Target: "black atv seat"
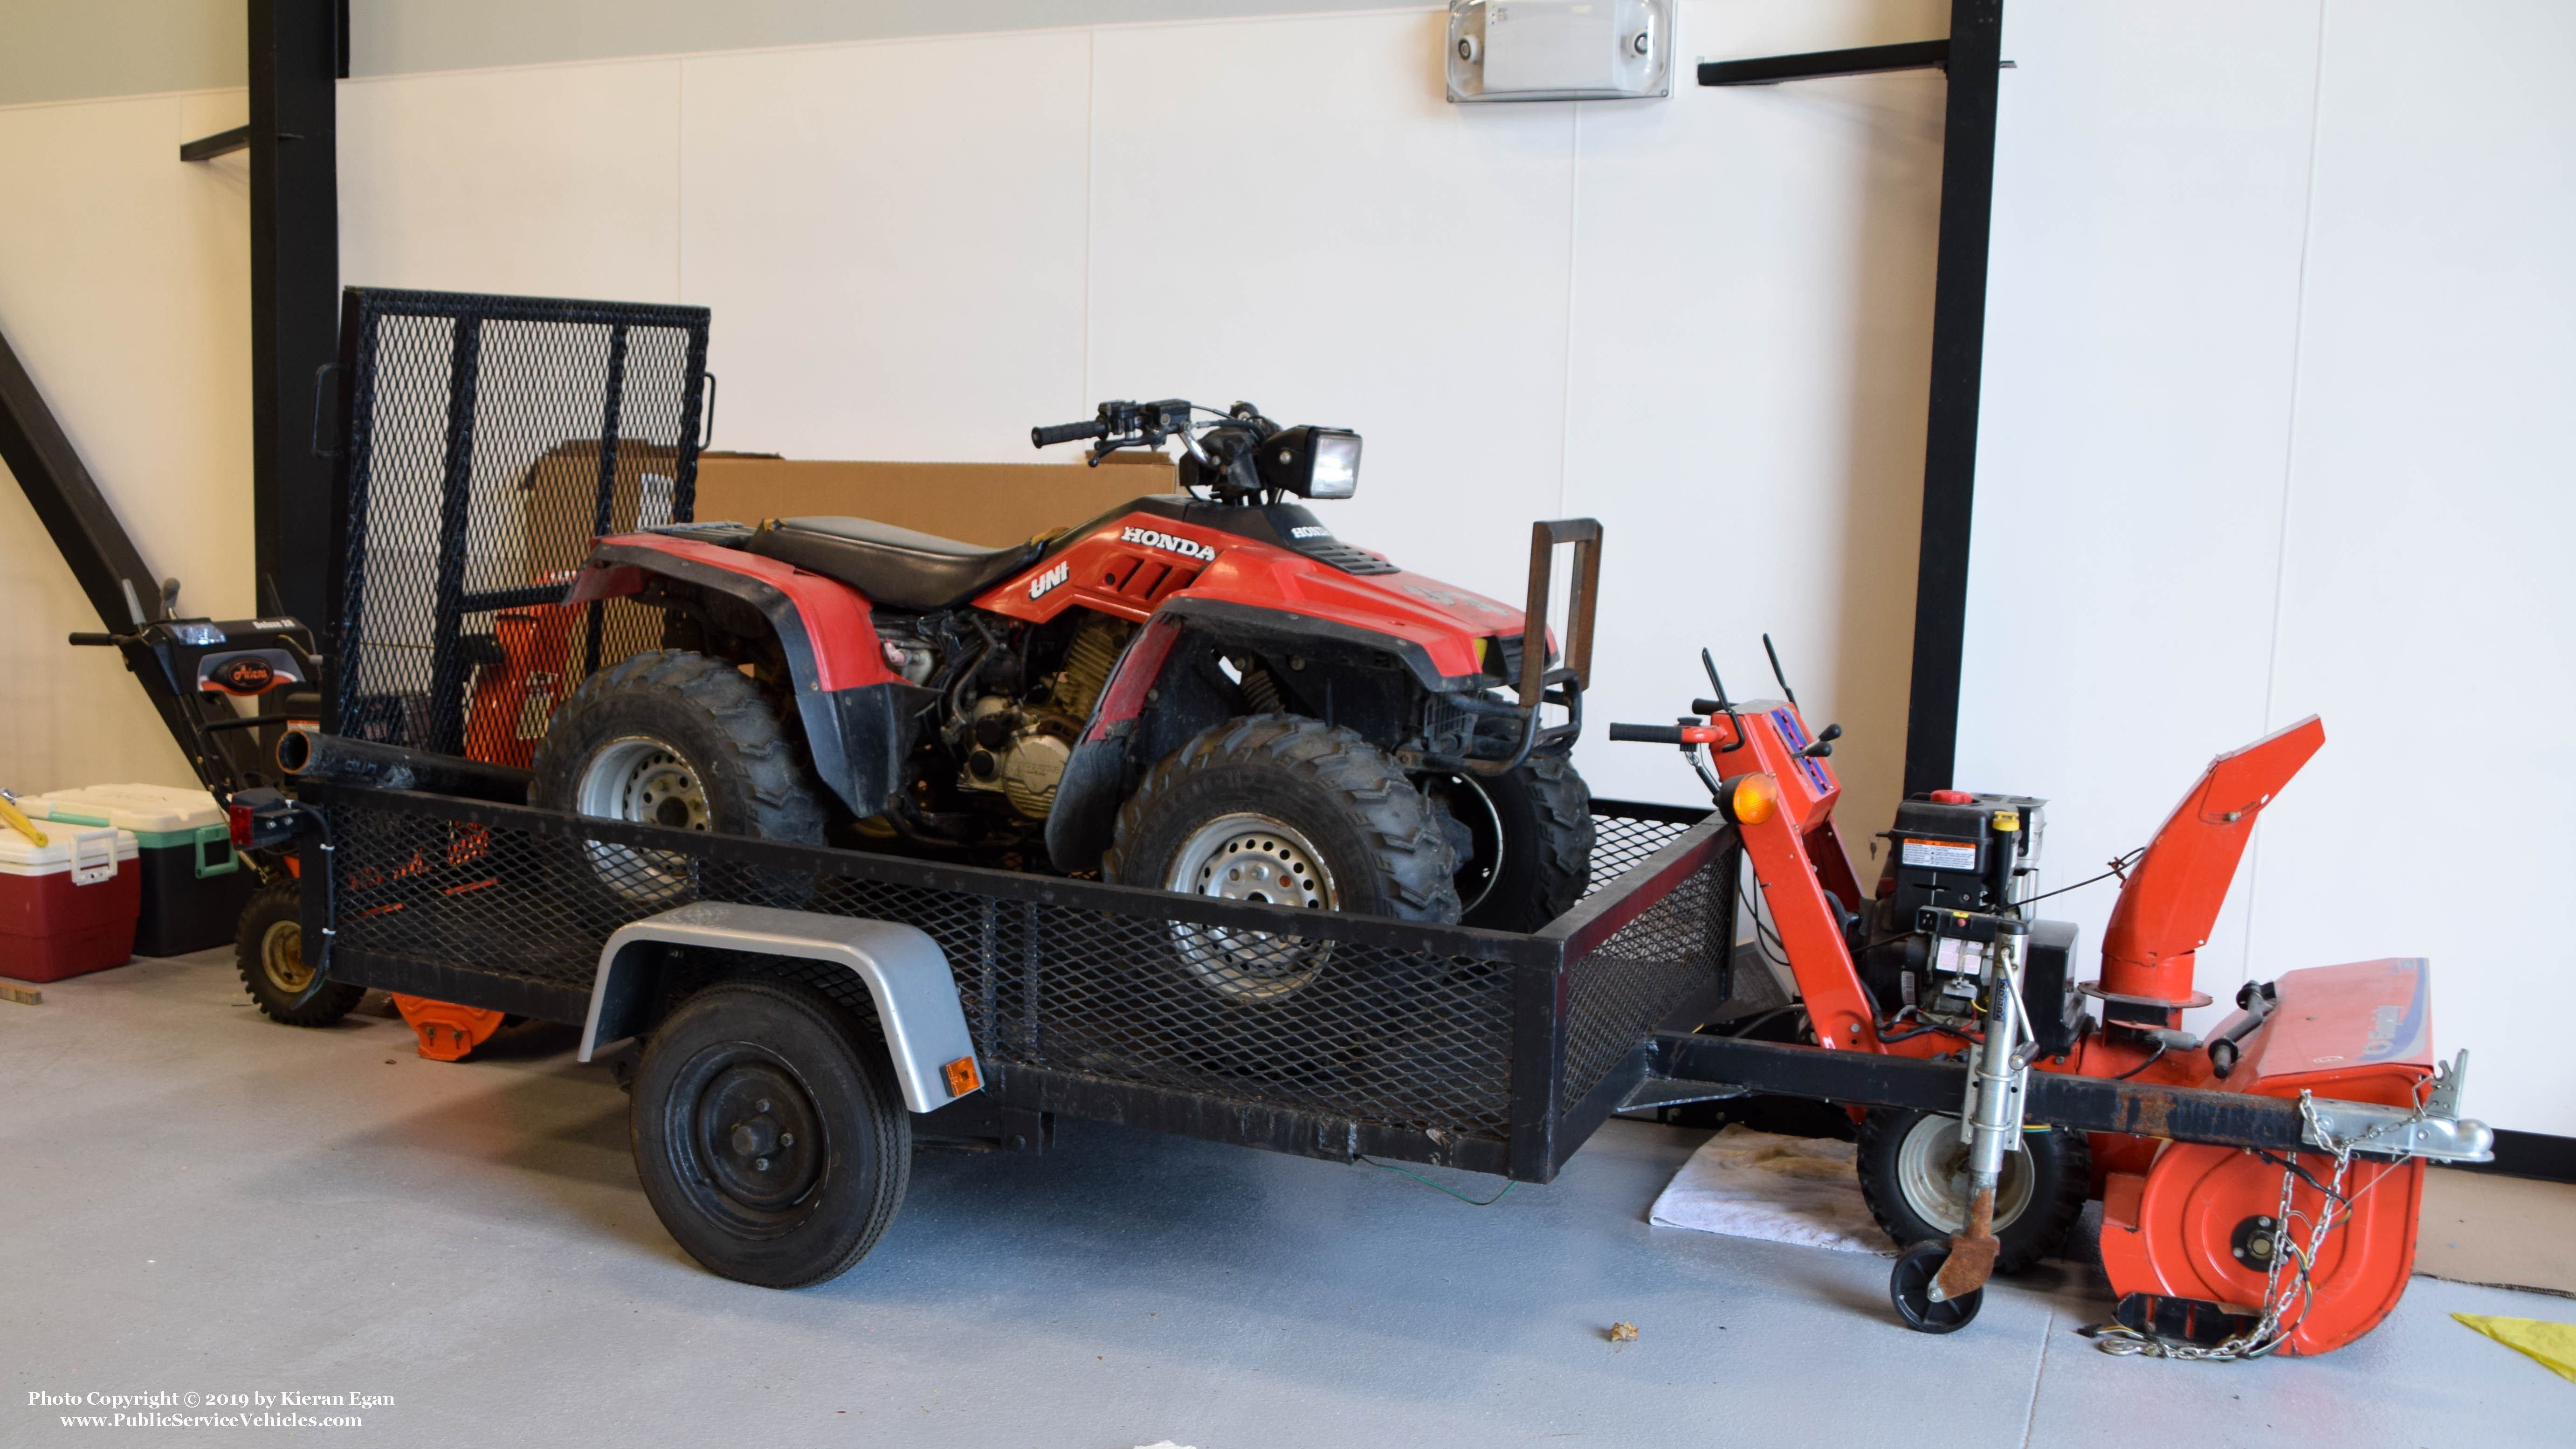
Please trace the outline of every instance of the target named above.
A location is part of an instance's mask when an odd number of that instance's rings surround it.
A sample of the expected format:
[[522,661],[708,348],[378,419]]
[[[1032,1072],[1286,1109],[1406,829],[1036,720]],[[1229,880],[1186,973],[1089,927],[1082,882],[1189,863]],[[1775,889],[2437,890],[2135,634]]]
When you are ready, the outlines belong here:
[[843,517],[804,517],[778,520],[760,530],[745,544],[746,550],[851,585],[875,604],[907,611],[924,612],[959,605],[1039,558],[1045,546],[1032,542],[994,551],[866,519]]

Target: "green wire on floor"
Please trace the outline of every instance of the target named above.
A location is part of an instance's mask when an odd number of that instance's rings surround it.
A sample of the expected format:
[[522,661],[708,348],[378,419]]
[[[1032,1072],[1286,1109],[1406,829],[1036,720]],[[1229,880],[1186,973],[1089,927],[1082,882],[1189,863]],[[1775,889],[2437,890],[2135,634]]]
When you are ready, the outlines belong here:
[[1391,1163],[1380,1162],[1365,1155],[1357,1155],[1357,1161],[1398,1173],[1437,1190],[1473,1207],[1487,1207],[1499,1202],[1517,1183],[1508,1181],[1503,1189],[1490,1198],[1482,1200],[1474,1199],[1447,1186],[1408,1169]]

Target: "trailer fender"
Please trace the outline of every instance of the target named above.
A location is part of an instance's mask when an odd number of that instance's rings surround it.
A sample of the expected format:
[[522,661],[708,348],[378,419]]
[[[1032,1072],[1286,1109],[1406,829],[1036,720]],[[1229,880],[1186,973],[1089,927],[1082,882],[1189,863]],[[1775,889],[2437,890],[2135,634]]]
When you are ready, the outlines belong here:
[[[937,942],[919,929],[897,923],[702,900],[625,925],[602,948],[578,1056],[587,1063],[601,1047],[637,1034],[644,1026],[654,978],[652,951],[659,946],[704,947],[807,960],[847,968],[865,984],[875,1007],[908,1110],[928,1113],[978,1089],[982,1079],[952,973]],[[963,1082],[965,1091],[951,1091],[951,1080]]]

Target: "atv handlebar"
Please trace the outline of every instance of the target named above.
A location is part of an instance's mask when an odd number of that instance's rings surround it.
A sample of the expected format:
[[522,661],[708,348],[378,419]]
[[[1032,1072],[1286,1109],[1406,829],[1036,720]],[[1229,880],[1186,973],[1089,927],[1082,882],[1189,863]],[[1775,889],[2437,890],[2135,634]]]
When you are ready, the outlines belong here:
[[1096,418],[1079,422],[1048,426],[1033,427],[1031,431],[1033,446],[1041,448],[1088,438],[1104,438],[1107,432],[1102,421]]
[[1676,745],[1683,744],[1680,729],[1676,726],[1612,723],[1609,727],[1608,739],[1613,742],[1637,742]]

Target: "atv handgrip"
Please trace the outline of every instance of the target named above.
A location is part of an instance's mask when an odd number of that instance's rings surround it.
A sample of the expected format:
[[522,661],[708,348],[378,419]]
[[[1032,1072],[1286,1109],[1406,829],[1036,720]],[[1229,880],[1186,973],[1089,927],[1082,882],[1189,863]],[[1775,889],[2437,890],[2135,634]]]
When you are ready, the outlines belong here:
[[1683,743],[1679,727],[1614,723],[1609,726],[1608,738],[1613,742],[1638,742],[1677,745]]
[[1033,446],[1039,448],[1089,438],[1105,437],[1105,430],[1098,418],[1081,422],[1033,427],[1031,431]]
[[93,632],[72,632],[68,639],[69,644],[75,646],[114,646],[117,642],[117,636],[109,633]]

